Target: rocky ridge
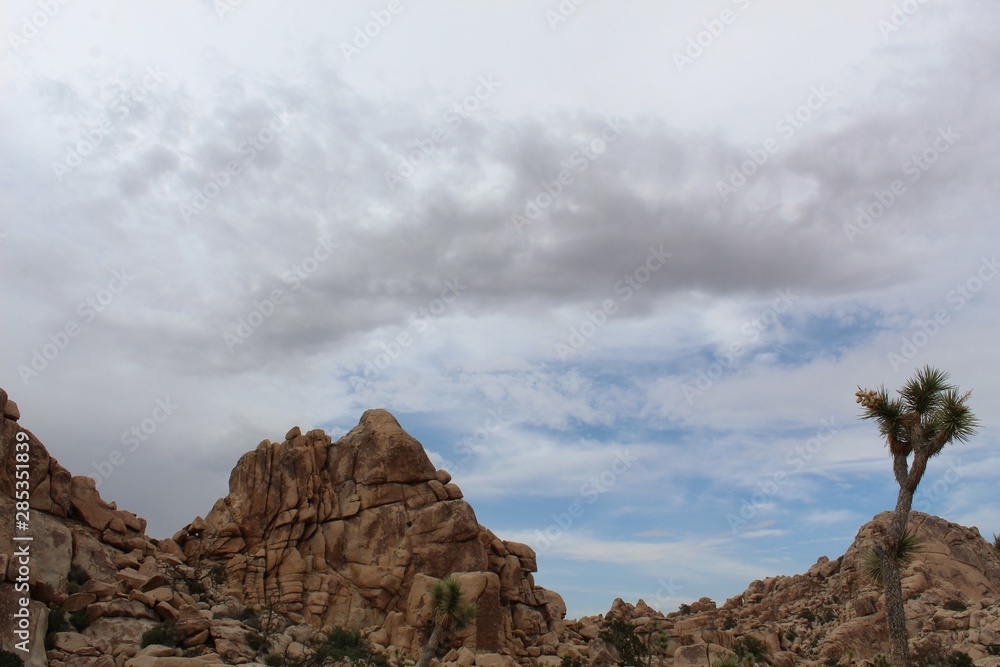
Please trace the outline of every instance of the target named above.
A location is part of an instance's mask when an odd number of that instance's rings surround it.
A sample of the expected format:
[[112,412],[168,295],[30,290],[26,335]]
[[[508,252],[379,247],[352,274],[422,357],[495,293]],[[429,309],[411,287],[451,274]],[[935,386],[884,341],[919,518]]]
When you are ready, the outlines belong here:
[[[719,606],[707,597],[666,615],[644,603],[616,600],[607,614],[566,621],[562,598],[534,584],[535,554],[528,545],[502,540],[480,524],[448,472],[434,469],[421,446],[385,410],[366,411],[356,428],[335,442],[321,430],[291,429],[281,442],[264,441],[241,458],[231,474],[229,494],[170,538],[156,541],[145,534],[145,520],[102,500],[91,477],[71,475],[20,423],[17,405],[0,388],[0,511],[13,517],[17,442],[29,444],[31,528],[29,628],[32,650],[25,664],[61,667],[198,667],[223,664],[260,664],[266,651],[298,659],[323,629],[338,626],[361,629],[377,647],[391,653],[391,665],[405,665],[417,656],[431,625],[427,602],[434,581],[453,573],[480,610],[476,623],[458,636],[440,667],[514,667],[518,664],[554,667],[567,657],[595,667],[616,664],[617,652],[598,637],[602,622],[616,618],[635,625],[642,639],[661,632],[670,640],[658,655],[676,666],[706,664],[706,655],[728,654],[739,637],[750,634],[765,642],[773,665],[870,664],[875,654],[888,652],[880,592],[860,577],[859,560],[887,519],[888,513],[863,526],[845,555],[833,561],[823,557],[805,574],[752,582],[745,592]],[[925,544],[903,579],[913,649],[927,656],[937,647],[967,652],[979,667],[1000,667],[1000,555],[974,530],[914,511],[910,521]],[[18,610],[20,573],[10,522],[0,524],[0,616],[12,619]],[[168,622],[175,628],[178,646],[140,646],[143,634]],[[0,647],[10,651],[19,640],[15,626],[0,625]],[[74,631],[47,632],[59,615],[71,618]],[[260,647],[260,632],[269,635],[270,647]]]

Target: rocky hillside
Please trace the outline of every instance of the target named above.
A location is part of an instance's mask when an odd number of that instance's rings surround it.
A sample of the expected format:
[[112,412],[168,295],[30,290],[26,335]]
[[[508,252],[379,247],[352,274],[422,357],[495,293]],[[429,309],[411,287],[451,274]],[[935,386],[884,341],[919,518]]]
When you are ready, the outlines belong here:
[[[18,408],[0,388],[0,510],[9,518],[29,504],[28,527],[0,521],[0,616],[14,622],[0,624],[0,649],[14,651],[33,667],[203,667],[222,664],[262,664],[267,653],[277,653],[290,662],[307,655],[321,631],[336,626],[358,629],[397,666],[412,664],[430,631],[429,590],[437,580],[454,573],[479,610],[475,623],[456,638],[440,667],[556,667],[566,657],[597,667],[616,664],[618,654],[597,637],[602,623],[615,618],[633,624],[643,639],[659,632],[670,641],[658,651],[659,664],[706,665],[706,655],[728,654],[739,637],[753,634],[765,644],[775,665],[867,664],[879,652],[888,652],[880,593],[859,576],[859,559],[888,515],[863,526],[846,554],[834,561],[822,558],[805,574],[757,581],[721,606],[706,598],[666,615],[644,604],[616,600],[608,614],[567,622],[561,596],[534,585],[535,554],[529,546],[500,539],[482,525],[446,471],[435,470],[421,446],[385,410],[366,411],[357,427],[336,442],[321,431],[290,430],[281,442],[264,441],[241,458],[231,474],[229,494],[169,539],[155,540],[145,534],[145,520],[101,500],[91,477],[71,475],[21,424]],[[903,574],[913,649],[926,656],[938,647],[967,652],[979,667],[1000,667],[1000,558],[975,530],[916,512],[910,518],[924,544],[921,553]],[[144,632],[161,632],[161,643],[142,648]],[[27,490],[16,485],[19,470],[30,470]]]

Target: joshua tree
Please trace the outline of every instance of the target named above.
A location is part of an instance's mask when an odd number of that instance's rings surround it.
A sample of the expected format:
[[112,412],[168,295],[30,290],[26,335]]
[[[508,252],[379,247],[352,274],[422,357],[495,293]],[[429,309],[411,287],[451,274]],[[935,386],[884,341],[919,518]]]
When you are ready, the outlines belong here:
[[964,442],[975,433],[979,422],[966,403],[971,392],[960,394],[954,385],[947,384],[948,374],[925,365],[897,391],[900,397],[890,399],[884,386],[874,390],[859,388],[856,396],[863,409],[861,419],[874,419],[888,446],[893,463],[893,473],[900,488],[888,531],[873,549],[879,561],[879,574],[885,590],[888,628],[893,649],[893,657],[896,667],[910,667],[910,662],[899,558],[901,545],[906,545],[907,521],[914,493],[925,471],[929,459],[938,454],[951,441]]
[[460,585],[456,578],[450,576],[437,582],[431,590],[431,603],[434,614],[434,627],[423,651],[418,667],[429,667],[431,660],[436,657],[444,640],[451,630],[461,630],[468,626],[476,616],[477,608],[475,604],[463,601]]

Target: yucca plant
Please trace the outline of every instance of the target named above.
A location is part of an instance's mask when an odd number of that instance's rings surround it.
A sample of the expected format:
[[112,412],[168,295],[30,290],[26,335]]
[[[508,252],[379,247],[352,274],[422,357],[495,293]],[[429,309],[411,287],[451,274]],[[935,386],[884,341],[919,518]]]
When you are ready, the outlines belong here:
[[[912,563],[915,555],[921,551],[923,543],[910,529],[906,529],[898,542],[895,554],[900,570],[904,569]],[[863,577],[873,583],[883,585],[881,562],[875,549],[868,549],[861,555],[861,572]]]
[[445,638],[450,631],[464,629],[475,619],[478,610],[475,604],[464,601],[460,585],[456,578],[450,576],[435,583],[431,591],[431,605],[434,611],[434,626],[430,636],[424,648],[418,667],[429,667],[431,660],[436,657]]
[[898,556],[900,542],[904,535],[914,493],[922,478],[929,459],[937,455],[951,442],[964,442],[976,433],[979,422],[966,403],[971,392],[959,393],[957,387],[949,384],[947,374],[928,365],[918,371],[897,391],[898,397],[890,398],[884,386],[875,390],[859,388],[856,393],[857,401],[863,407],[861,418],[875,420],[892,456],[893,472],[899,488],[896,504],[888,530],[873,550],[880,563],[879,572],[886,595],[887,620],[892,647],[892,657],[897,667],[910,667],[909,650],[899,561]]

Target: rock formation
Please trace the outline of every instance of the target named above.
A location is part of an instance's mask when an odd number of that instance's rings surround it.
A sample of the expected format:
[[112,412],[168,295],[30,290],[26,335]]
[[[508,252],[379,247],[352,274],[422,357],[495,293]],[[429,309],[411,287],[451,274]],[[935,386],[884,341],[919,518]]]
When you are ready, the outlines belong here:
[[[155,540],[145,535],[145,520],[101,500],[91,477],[70,475],[20,423],[20,411],[0,388],[0,513],[11,518],[26,501],[30,510],[29,529],[0,521],[0,618],[0,649],[11,651],[28,635],[31,653],[16,653],[30,667],[204,667],[225,664],[259,664],[267,652],[300,659],[320,633],[334,626],[358,629],[398,667],[415,659],[430,628],[429,591],[436,580],[453,573],[480,612],[474,624],[458,636],[440,667],[555,667],[566,657],[592,667],[617,665],[616,649],[599,639],[600,624],[613,617],[635,625],[641,638],[660,631],[670,640],[660,655],[676,667],[706,665],[706,657],[727,654],[740,636],[752,635],[764,642],[774,665],[870,664],[875,654],[888,652],[881,592],[860,577],[859,560],[889,516],[886,512],[862,527],[845,555],[832,561],[822,557],[806,574],[753,581],[744,593],[719,606],[707,597],[666,615],[645,604],[616,600],[608,614],[567,622],[561,596],[534,585],[535,554],[529,546],[500,539],[481,525],[447,472],[434,469],[421,446],[385,410],[366,411],[357,427],[335,443],[323,431],[290,430],[282,442],[265,441],[240,459],[231,475],[229,494],[169,539]],[[910,520],[924,546],[903,575],[912,647],[926,657],[942,647],[967,652],[979,667],[1000,667],[1000,556],[976,531],[914,511]],[[17,498],[17,466],[29,465],[28,499]],[[144,632],[174,632],[169,642],[141,647]],[[24,566],[19,552],[30,544],[30,565]]]

